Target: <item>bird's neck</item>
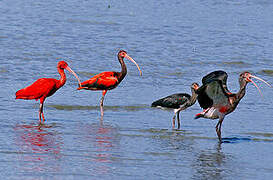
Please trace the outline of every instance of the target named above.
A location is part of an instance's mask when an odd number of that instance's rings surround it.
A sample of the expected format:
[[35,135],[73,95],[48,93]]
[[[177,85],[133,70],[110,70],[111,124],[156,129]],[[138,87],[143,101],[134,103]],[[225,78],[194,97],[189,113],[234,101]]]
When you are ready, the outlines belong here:
[[120,72],[118,77],[119,81],[122,81],[126,75],[127,73],[127,69],[124,61],[122,57],[118,56],[118,59],[121,65],[121,72]]
[[195,90],[194,89],[190,90],[192,91],[192,95],[190,99],[190,102],[192,106],[195,102],[196,102],[198,94],[197,96],[197,94]]
[[62,87],[66,82],[66,76],[64,72],[64,69],[58,68],[58,71],[61,77],[58,82],[57,87],[58,88]]
[[239,102],[244,96],[246,92],[246,88],[247,82],[242,80],[240,82],[239,80],[240,88],[239,90],[237,94],[236,92],[236,101]]

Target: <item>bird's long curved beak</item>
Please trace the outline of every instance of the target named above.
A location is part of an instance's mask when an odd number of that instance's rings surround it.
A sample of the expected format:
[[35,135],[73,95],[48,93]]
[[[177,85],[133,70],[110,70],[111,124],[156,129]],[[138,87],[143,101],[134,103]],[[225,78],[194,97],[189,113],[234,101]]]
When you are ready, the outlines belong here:
[[269,83],[264,80],[263,79],[253,75],[250,75],[250,77],[257,79],[263,82],[269,86],[270,87],[272,87]]
[[67,70],[75,76],[78,81],[80,87],[81,87],[81,83],[79,78],[75,72],[68,66],[65,68]]
[[[252,75],[249,76],[252,78],[254,78],[259,80],[263,82],[269,86],[270,87],[272,87],[269,83],[262,79],[256,76]],[[259,87],[257,85],[253,80],[249,79],[252,84],[253,82],[253,84],[258,90],[261,96],[263,96],[261,91]]]
[[140,76],[142,76],[142,72],[140,68],[137,63],[132,59],[134,58],[132,58],[128,55],[126,55],[125,58],[126,58],[134,63],[137,67],[140,73]]
[[263,95],[260,89],[257,85],[253,80],[249,79],[252,84],[253,82],[253,84],[258,90],[261,96],[263,97]]

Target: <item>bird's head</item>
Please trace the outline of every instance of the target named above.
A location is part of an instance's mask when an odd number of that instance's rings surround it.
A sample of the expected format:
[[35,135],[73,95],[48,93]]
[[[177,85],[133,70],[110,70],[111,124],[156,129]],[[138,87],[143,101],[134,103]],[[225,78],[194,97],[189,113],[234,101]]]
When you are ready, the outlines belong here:
[[119,56],[123,58],[125,58],[127,56],[127,52],[124,50],[120,50],[118,54],[118,56]]
[[57,67],[58,68],[62,69],[66,69],[67,66],[68,68],[68,64],[64,61],[59,61]]
[[272,87],[269,83],[264,80],[263,79],[253,75],[249,72],[246,71],[246,72],[241,73],[239,78],[239,82],[242,83],[242,82],[249,83],[249,82],[253,83],[253,84],[259,91],[261,95],[262,95],[261,91],[257,85],[252,79],[253,78],[254,78],[263,82],[269,86],[270,87]]
[[125,50],[120,50],[118,54],[118,58],[119,57],[123,59],[125,58],[129,60],[134,63],[137,67],[140,73],[140,75],[142,75],[142,71],[141,71],[139,66],[138,65],[133,59],[133,58],[130,57]]
[[64,70],[65,69],[74,75],[78,81],[80,87],[81,87],[81,83],[80,80],[77,75],[68,65],[65,61],[59,61],[58,65],[57,66],[58,69],[60,69]]
[[198,87],[199,89],[199,84],[195,82],[193,84],[192,82],[191,88],[192,90],[197,91]]

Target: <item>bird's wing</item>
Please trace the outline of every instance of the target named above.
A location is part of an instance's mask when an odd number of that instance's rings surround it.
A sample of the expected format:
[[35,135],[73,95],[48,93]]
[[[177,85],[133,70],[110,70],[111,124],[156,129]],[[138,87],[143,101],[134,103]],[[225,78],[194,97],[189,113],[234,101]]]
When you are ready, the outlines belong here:
[[202,108],[206,109],[213,106],[217,107],[220,106],[224,106],[229,104],[229,98],[228,94],[224,88],[221,80],[214,80],[200,87],[197,92],[198,93],[198,97],[197,98],[199,103]]
[[52,95],[51,92],[54,91],[53,93],[57,90],[56,86],[56,82],[57,80],[50,78],[43,78],[39,79],[29,86],[20,90],[16,92],[16,98],[19,99],[38,99],[44,96]]
[[180,94],[174,94],[163,98],[156,101],[152,103],[152,107],[161,106],[161,107],[172,108],[178,108],[188,102],[190,98],[190,95],[182,93]]
[[227,88],[227,81],[228,75],[225,71],[219,70],[217,71],[215,71],[208,74],[202,78],[202,82],[204,85],[217,80],[222,81],[222,85],[226,93],[230,94],[230,92]]
[[205,84],[206,84],[214,80],[222,80],[226,85],[227,78],[228,76],[226,72],[219,70],[218,71],[214,71],[208,74],[202,78],[202,83]]
[[101,86],[102,86],[106,88],[110,88],[116,86],[118,82],[118,79],[117,78],[112,76],[110,78],[109,76],[107,77],[99,78],[97,82],[98,85]]
[[85,81],[81,83],[82,88],[83,87],[86,87],[88,89],[98,90],[102,90],[106,88],[110,88],[116,86],[118,82],[118,81],[117,77],[116,77],[114,72],[105,72],[98,74],[94,76],[88,80]]

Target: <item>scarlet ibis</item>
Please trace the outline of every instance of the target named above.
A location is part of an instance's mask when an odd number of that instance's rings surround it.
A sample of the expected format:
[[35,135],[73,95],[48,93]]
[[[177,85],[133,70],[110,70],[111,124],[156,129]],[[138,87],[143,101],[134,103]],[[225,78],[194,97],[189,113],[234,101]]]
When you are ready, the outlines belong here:
[[178,129],[180,129],[180,122],[179,115],[180,111],[184,110],[189,107],[196,103],[197,96],[196,92],[199,87],[200,86],[196,83],[191,84],[191,88],[192,96],[188,95],[190,94],[184,93],[172,94],[172,95],[165,97],[154,102],[153,102],[151,106],[154,107],[170,108],[174,109],[174,115],[172,121],[172,127],[175,128],[175,119],[177,114],[177,119]]
[[203,77],[202,81],[202,85],[197,91],[197,95],[198,93],[197,99],[200,105],[204,110],[200,113],[196,114],[195,119],[202,117],[212,119],[219,119],[219,120],[216,126],[216,131],[219,141],[222,142],[221,133],[221,127],[225,116],[235,110],[237,106],[240,101],[244,96],[246,92],[246,86],[249,82],[253,83],[256,88],[260,91],[259,87],[256,84],[251,78],[255,78],[265,83],[270,86],[270,84],[260,78],[255,76],[248,72],[244,72],[240,74],[239,78],[240,90],[236,93],[232,93],[227,89],[226,84],[227,78],[228,76],[226,72],[222,71],[214,71]]
[[126,51],[122,50],[120,50],[117,56],[119,61],[121,65],[121,72],[109,71],[100,73],[91,78],[90,79],[85,81],[80,84],[82,86],[77,89],[79,90],[83,89],[88,90],[102,90],[102,97],[100,101],[101,118],[104,114],[103,107],[103,103],[105,95],[109,89],[110,90],[111,90],[117,87],[122,80],[123,80],[127,73],[127,69],[124,60],[124,58],[126,58],[134,63],[137,67],[140,73],[141,76],[142,74],[142,73],[137,63],[128,55]]
[[64,72],[64,68],[70,72],[75,76],[78,81],[80,85],[80,81],[78,77],[75,72],[71,69],[65,61],[60,61],[57,66],[58,71],[61,77],[59,80],[51,78],[42,78],[37,80],[32,84],[29,86],[17,91],[16,94],[16,99],[23,99],[30,100],[35,99],[36,101],[40,98],[40,103],[39,116],[40,124],[42,123],[41,119],[41,115],[42,115],[43,121],[44,123],[45,119],[43,111],[43,104],[46,98],[52,95],[60,88],[66,83],[66,76]]

